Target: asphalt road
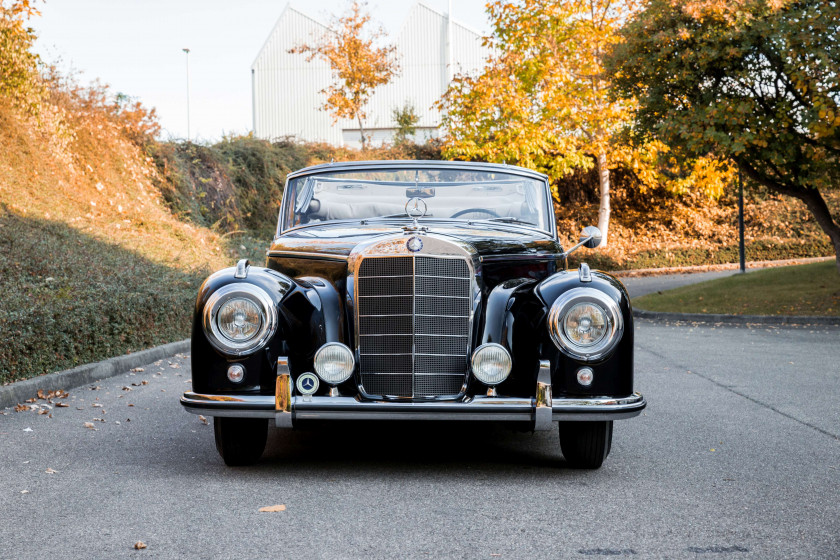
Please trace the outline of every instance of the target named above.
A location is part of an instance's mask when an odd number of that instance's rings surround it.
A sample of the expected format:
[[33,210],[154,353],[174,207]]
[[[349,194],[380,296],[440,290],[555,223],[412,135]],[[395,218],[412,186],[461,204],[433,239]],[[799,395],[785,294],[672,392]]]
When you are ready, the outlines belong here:
[[[251,468],[226,468],[214,450],[212,428],[181,409],[177,399],[188,379],[188,361],[182,357],[71,392],[67,407],[51,409],[53,415],[10,411],[0,419],[0,558],[574,558],[597,557],[676,558],[839,558],[840,550],[840,329],[669,326],[637,322],[637,387],[646,394],[650,406],[640,418],[616,422],[612,453],[599,471],[575,471],[564,465],[556,432],[516,433],[489,426],[338,425],[328,430],[273,431],[263,461]],[[286,511],[260,514],[259,507],[281,504]],[[149,547],[138,552],[131,548],[138,540]]]

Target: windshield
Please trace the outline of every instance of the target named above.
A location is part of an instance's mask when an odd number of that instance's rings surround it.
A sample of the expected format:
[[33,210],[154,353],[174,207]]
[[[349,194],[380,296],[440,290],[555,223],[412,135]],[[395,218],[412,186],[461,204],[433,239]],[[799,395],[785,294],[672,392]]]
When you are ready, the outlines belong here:
[[412,219],[405,213],[408,200],[419,198],[423,202],[409,205],[425,208],[424,220],[435,219],[472,221],[486,220],[513,223],[550,231],[545,182],[540,180],[506,173],[457,169],[406,168],[397,170],[357,170],[311,175],[290,180],[285,191],[285,221],[281,217],[280,231],[301,225],[341,220]]

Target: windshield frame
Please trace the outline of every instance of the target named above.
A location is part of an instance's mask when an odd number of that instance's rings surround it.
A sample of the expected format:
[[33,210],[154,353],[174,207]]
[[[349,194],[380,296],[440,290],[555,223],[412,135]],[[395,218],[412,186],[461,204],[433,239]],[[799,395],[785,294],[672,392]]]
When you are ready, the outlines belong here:
[[525,168],[500,164],[430,160],[425,161],[407,160],[386,161],[354,162],[337,164],[333,163],[313,166],[291,173],[287,176],[275,238],[292,231],[313,227],[337,224],[386,223],[393,220],[402,223],[413,221],[411,217],[374,217],[366,219],[343,219],[291,226],[287,223],[289,213],[289,205],[295,203],[292,196],[288,196],[288,186],[291,181],[302,177],[350,171],[392,171],[396,169],[462,170],[467,171],[494,172],[525,177],[543,183],[543,196],[546,207],[549,229],[545,230],[541,226],[479,219],[419,218],[420,223],[441,222],[462,225],[482,225],[511,227],[517,229],[525,229],[546,234],[557,240],[556,216],[547,176]]

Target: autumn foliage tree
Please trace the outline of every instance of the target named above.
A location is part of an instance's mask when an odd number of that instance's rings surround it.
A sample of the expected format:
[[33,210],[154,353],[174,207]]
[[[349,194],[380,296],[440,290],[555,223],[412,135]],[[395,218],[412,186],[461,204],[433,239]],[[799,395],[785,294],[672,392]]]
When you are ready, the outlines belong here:
[[333,83],[321,91],[327,98],[323,108],[331,113],[335,122],[342,118],[354,120],[358,123],[362,148],[366,143],[364,124],[366,118],[365,107],[378,86],[388,83],[400,69],[394,57],[395,45],[377,45],[386,33],[381,27],[371,28],[371,15],[365,11],[366,3],[354,0],[345,14],[331,21],[328,32],[316,42],[298,45],[288,52],[307,54],[307,62],[319,57],[328,62],[332,71]]
[[448,157],[515,163],[543,171],[554,177],[561,177],[577,168],[597,166],[600,188],[599,227],[606,245],[610,215],[609,172],[615,150],[612,137],[630,121],[631,103],[609,98],[609,85],[603,78],[601,56],[616,39],[616,32],[635,5],[632,1],[580,0],[497,0],[488,4],[488,11],[494,34],[485,41],[495,52],[480,76],[458,76],[440,103],[444,115],[443,124],[449,132],[443,149]]
[[687,157],[711,152],[735,162],[749,178],[771,190],[802,200],[834,245],[840,271],[840,227],[821,193],[839,187],[840,169],[840,8],[835,0],[695,0],[680,2],[669,0],[650,0],[645,10],[637,14],[621,33],[625,41],[618,43],[607,62],[620,95],[638,102],[636,130],[648,138],[656,138]]
[[632,142],[627,132],[633,121],[635,102],[631,99],[614,99],[610,78],[604,72],[603,57],[621,38],[618,32],[630,16],[639,9],[636,0],[495,0],[487,5],[494,33],[484,41],[494,52],[482,73],[476,76],[458,75],[439,104],[448,133],[444,141],[444,156],[452,158],[514,163],[545,172],[556,182],[578,169],[597,168],[600,196],[598,225],[603,234],[602,246],[607,244],[610,215],[610,170],[621,167],[632,173],[642,187],[664,186],[675,193],[701,186],[708,195],[719,196],[731,171],[726,164],[705,156],[676,162],[665,143],[654,141],[638,145]]
[[10,99],[13,104],[30,112],[37,111],[38,103],[44,92],[38,69],[39,57],[30,50],[35,39],[34,30],[26,25],[28,18],[39,13],[31,0],[0,0],[0,96]]

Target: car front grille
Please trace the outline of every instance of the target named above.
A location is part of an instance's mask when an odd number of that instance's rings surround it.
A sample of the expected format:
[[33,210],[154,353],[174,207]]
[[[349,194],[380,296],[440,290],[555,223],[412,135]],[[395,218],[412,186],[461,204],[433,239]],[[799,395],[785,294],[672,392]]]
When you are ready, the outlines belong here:
[[360,373],[363,389],[368,395],[419,398],[454,396],[460,393],[467,374],[471,324],[471,272],[466,259],[437,257],[419,255],[364,258],[359,265],[356,284]]

